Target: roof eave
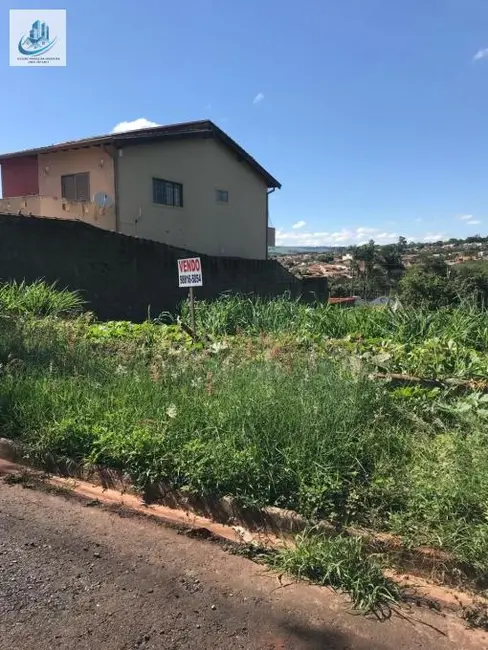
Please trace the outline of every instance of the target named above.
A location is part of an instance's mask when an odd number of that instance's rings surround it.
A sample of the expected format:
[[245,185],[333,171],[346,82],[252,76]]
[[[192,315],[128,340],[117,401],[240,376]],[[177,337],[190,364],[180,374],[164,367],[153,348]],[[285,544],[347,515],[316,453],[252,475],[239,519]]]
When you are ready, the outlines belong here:
[[211,122],[213,134],[236,152],[240,157],[248,162],[266,181],[268,189],[281,189],[281,183],[268,172],[246,151],[242,147],[215,124]]
[[210,120],[199,121],[141,130],[137,132],[131,131],[116,134],[112,134],[80,140],[20,151],[0,155],[0,163],[10,159],[37,155],[59,151],[66,151],[104,145],[118,147],[127,146],[176,138],[187,139],[197,137],[214,137],[219,139],[236,153],[240,159],[245,160],[266,182],[268,188],[281,189],[281,183],[265,170],[257,161],[229,136]]

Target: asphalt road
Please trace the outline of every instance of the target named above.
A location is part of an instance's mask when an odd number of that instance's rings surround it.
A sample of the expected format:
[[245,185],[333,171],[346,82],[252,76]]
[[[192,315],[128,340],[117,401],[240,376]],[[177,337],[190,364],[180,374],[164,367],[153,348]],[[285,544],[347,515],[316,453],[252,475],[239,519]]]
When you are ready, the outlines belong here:
[[211,541],[196,539],[140,516],[132,516],[126,511],[114,512],[75,498],[46,492],[33,485],[12,484],[0,479],[0,650],[45,650],[49,649],[102,650],[197,650],[340,650],[449,650],[487,648],[487,636],[466,631],[462,622],[456,618],[417,608],[384,622],[351,614],[345,598],[325,589],[302,584],[293,584],[247,559],[229,553]]

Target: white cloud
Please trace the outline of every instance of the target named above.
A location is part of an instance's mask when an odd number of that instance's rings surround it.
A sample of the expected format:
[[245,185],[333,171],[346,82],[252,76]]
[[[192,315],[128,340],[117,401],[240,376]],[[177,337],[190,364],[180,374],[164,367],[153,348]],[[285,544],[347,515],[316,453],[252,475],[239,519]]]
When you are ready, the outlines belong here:
[[477,225],[481,223],[481,221],[475,218],[473,215],[469,214],[465,214],[458,217],[459,220],[463,221],[467,225]]
[[[338,231],[308,232],[304,232],[286,231],[278,229],[276,233],[276,244],[279,246],[338,246],[361,245],[367,243],[371,238],[378,244],[386,244],[398,242],[399,233],[386,231],[377,228],[369,227],[360,227],[358,228],[344,228]],[[447,240],[448,236],[445,232],[427,232],[423,236],[407,234],[407,240],[419,241],[427,243]]]
[[421,218],[416,218],[415,222],[416,221],[417,222],[421,222],[424,220]]
[[132,121],[123,121],[119,123],[112,129],[111,133],[120,133],[128,131],[154,127],[160,126],[160,124],[151,121],[144,118],[139,118]]
[[357,233],[364,235],[367,234],[373,234],[379,232],[378,229],[369,227],[359,227],[361,228],[357,228]]
[[264,99],[264,94],[261,92],[260,92],[254,97],[253,102],[254,106],[255,105],[263,101]]
[[301,220],[292,225],[292,228],[295,229],[299,229],[305,226],[306,224],[306,222],[302,220]]
[[367,227],[359,227],[361,228],[349,229],[345,228],[341,230],[332,232],[291,232],[278,229],[276,233],[276,241],[277,245],[301,246],[358,245],[365,243],[372,237],[378,244],[391,243],[397,241],[399,236],[397,233],[383,232],[379,229]]
[[485,49],[481,49],[474,55],[473,60],[474,61],[478,61],[483,59],[488,58],[488,48],[483,48]]
[[429,243],[440,241],[443,241],[447,239],[446,233],[442,232],[429,232],[422,238],[421,239],[422,242]]

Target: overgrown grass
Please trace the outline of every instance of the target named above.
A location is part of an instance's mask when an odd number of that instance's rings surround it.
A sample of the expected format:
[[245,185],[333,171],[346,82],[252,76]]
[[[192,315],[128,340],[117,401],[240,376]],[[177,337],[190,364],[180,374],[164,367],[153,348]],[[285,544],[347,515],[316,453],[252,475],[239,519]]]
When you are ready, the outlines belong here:
[[[351,309],[343,309],[328,304],[306,305],[285,297],[269,300],[240,296],[227,296],[215,301],[197,301],[196,316],[198,325],[205,331],[218,335],[242,333],[254,335],[264,332],[291,332],[297,336],[340,339],[350,336],[358,336],[364,339],[380,339],[391,340],[397,343],[419,343],[431,338],[444,336],[470,348],[487,351],[488,343],[488,320],[485,313],[472,307],[428,311],[423,309],[411,310],[363,307]],[[188,308],[186,303],[183,307],[185,316]]]
[[9,436],[23,436],[39,459],[52,455],[105,464],[128,470],[139,484],[160,478],[201,493],[232,494],[248,503],[290,506],[310,516],[321,515],[342,520],[357,509],[357,492],[378,462],[388,463],[379,429],[390,397],[362,375],[356,375],[327,359],[296,358],[285,362],[252,359],[238,361],[231,356],[205,356],[180,347],[148,364],[131,356],[123,361],[89,351],[86,341],[71,346],[69,338],[52,337],[52,326],[29,337],[29,327],[23,326],[24,339],[30,343],[21,351],[17,340],[11,339],[18,353],[4,373],[0,392],[3,427]]
[[379,565],[368,555],[360,538],[345,537],[340,535],[332,538],[319,533],[313,529],[295,537],[295,544],[286,548],[270,558],[270,564],[302,579],[306,579],[316,584],[327,586],[346,592],[350,597],[354,606],[361,611],[380,613],[383,607],[388,607],[400,598],[400,591],[397,585],[385,577]]
[[[218,336],[233,335],[258,336],[264,333],[292,337],[297,345],[321,346],[333,352],[342,350],[359,356],[380,371],[411,374],[423,377],[481,379],[488,377],[488,320],[486,313],[467,304],[462,308],[428,311],[424,309],[406,310],[388,307],[343,309],[323,304],[306,305],[285,297],[268,301],[260,299],[235,296],[226,296],[217,301],[197,303],[197,321],[199,330]],[[183,313],[187,316],[187,305],[183,305]]]
[[[27,303],[17,285],[20,308],[13,303],[0,328],[0,435],[21,438],[29,447],[32,458],[41,463],[63,460],[80,463],[98,463],[127,471],[141,488],[157,480],[203,495],[233,495],[244,503],[257,506],[274,505],[295,509],[313,521],[324,516],[340,527],[350,523],[398,533],[412,544],[431,544],[477,567],[480,573],[488,572],[488,447],[486,399],[479,395],[454,400],[447,395],[405,389],[393,391],[368,378],[371,361],[357,338],[362,332],[396,331],[414,348],[425,344],[422,335],[444,335],[448,326],[485,355],[483,314],[465,311],[403,314],[382,309],[353,311],[300,305],[286,300],[250,304],[232,299],[198,308],[200,323],[217,319],[219,304],[224,315],[209,328],[215,338],[209,343],[196,344],[176,325],[99,323],[84,316],[64,320],[51,315],[39,318],[41,301],[31,303],[34,316],[25,313]],[[351,336],[340,344],[350,347],[346,361],[333,359],[321,339],[334,333]],[[451,345],[451,353],[461,359],[461,349]],[[238,306],[240,315],[236,320],[229,305]],[[248,333],[221,336],[217,334],[239,330]],[[307,538],[300,549],[312,548],[313,542]],[[357,559],[361,551],[347,549]],[[65,308],[46,313],[67,313]]]

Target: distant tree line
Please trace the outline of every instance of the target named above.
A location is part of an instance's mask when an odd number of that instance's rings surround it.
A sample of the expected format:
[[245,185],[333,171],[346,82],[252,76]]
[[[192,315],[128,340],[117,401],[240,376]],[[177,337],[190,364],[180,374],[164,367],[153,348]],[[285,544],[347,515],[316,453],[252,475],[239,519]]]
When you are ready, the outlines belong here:
[[[484,261],[476,261],[453,265],[448,265],[443,257],[436,253],[432,254],[432,248],[438,248],[437,243],[426,245],[430,248],[425,251],[423,245],[415,244],[420,259],[406,270],[402,260],[404,254],[411,246],[404,237],[400,237],[397,243],[379,246],[372,240],[361,246],[351,247],[348,252],[352,255],[351,266],[352,279],[344,280],[329,278],[330,296],[342,297],[354,295],[369,299],[384,295],[397,295],[405,306],[421,306],[431,309],[446,306],[456,306],[467,302],[484,307],[488,307],[488,263]],[[459,244],[488,242],[488,237],[483,238],[477,235],[463,240],[452,239],[448,243]],[[438,242],[442,245],[446,242]]]

